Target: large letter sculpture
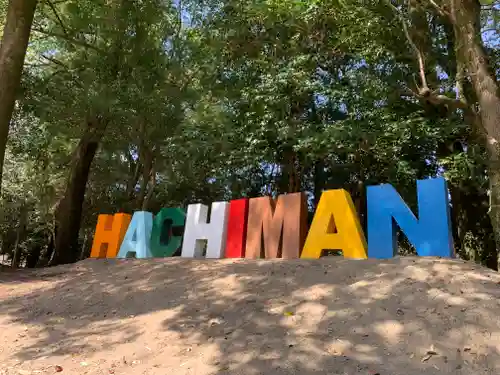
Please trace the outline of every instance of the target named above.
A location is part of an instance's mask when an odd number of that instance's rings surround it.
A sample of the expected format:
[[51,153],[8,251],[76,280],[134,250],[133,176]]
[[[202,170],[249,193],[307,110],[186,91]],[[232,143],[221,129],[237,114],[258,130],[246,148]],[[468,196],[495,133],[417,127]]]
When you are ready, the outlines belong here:
[[232,200],[230,203],[227,230],[227,237],[225,255],[226,258],[243,258],[245,250],[247,228],[248,210],[249,201],[246,197],[242,199]]
[[153,223],[153,215],[149,212],[141,211],[139,212],[135,212],[126,233],[119,252],[117,256],[119,258],[127,258],[130,253],[135,253],[135,258],[149,258],[153,257],[150,247],[150,241]]
[[367,187],[367,193],[369,258],[391,258],[397,254],[397,245],[395,221],[406,235],[411,244],[415,247],[419,256],[436,256],[449,257],[453,256],[453,244],[451,230],[450,210],[446,182],[443,178],[417,180],[418,202],[418,220],[391,184]]
[[121,213],[113,215],[99,215],[93,241],[90,257],[95,258],[114,258],[118,253],[121,244],[131,219],[131,215]]
[[321,196],[303,249],[301,258],[320,258],[324,250],[341,250],[344,258],[367,259],[366,248],[366,241],[353,204],[351,197],[348,192],[342,189],[324,191]]
[[[164,208],[154,217],[151,238],[151,251],[154,257],[170,257],[179,249],[182,241],[182,236],[177,236],[173,235],[173,229],[184,226],[186,213],[180,208]],[[167,231],[165,231],[165,224],[170,221],[170,224]]]
[[298,258],[305,238],[307,223],[307,211],[305,193],[294,193],[279,196],[276,203],[269,197],[252,198],[249,203],[248,224],[245,255],[246,258],[258,258],[262,257],[262,242],[264,245],[264,253],[265,258]]
[[206,242],[206,258],[222,258],[224,255],[224,251],[226,239],[227,221],[229,209],[229,203],[225,202],[214,202],[211,208],[210,222],[208,222],[208,207],[201,204],[192,204],[188,206],[181,256],[187,258],[202,257],[205,244]]

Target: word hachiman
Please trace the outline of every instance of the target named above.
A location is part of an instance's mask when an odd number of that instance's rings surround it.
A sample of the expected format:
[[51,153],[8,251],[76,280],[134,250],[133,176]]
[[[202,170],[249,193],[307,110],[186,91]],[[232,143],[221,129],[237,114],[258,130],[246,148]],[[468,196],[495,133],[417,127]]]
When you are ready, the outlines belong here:
[[[138,258],[165,257],[173,256],[180,248],[182,257],[231,258],[319,258],[325,250],[339,250],[345,258],[390,258],[397,254],[396,223],[415,248],[419,256],[453,257],[453,242],[451,232],[450,205],[446,183],[442,177],[417,181],[418,220],[391,184],[367,187],[367,243],[350,195],[345,189],[327,190],[322,193],[309,230],[307,230],[307,212],[306,197],[304,193],[282,194],[275,200],[269,197],[248,198],[212,203],[210,217],[208,219],[208,207],[202,204],[190,204],[186,212],[179,208],[164,208],[155,216],[149,212],[135,212],[133,216],[122,213],[111,215],[99,215],[91,253],[93,258],[125,258],[133,254]],[[183,235],[173,233],[184,228]]]

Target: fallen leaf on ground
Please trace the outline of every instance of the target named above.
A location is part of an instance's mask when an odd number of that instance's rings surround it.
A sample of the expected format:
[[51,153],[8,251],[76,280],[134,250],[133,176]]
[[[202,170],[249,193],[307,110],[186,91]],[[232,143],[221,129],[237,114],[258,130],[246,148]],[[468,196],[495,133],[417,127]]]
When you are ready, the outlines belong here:
[[430,345],[432,346],[428,349],[430,350],[427,350],[426,354],[431,355],[436,355],[438,354],[434,347],[434,345]]

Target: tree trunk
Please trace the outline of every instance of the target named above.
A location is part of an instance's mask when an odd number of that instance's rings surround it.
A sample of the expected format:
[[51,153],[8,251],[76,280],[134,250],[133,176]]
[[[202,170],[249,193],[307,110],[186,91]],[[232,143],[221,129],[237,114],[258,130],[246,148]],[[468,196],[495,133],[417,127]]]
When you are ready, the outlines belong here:
[[154,192],[156,185],[156,174],[154,166],[152,166],[150,173],[150,186],[146,195],[143,201],[141,209],[143,211],[148,211],[149,209],[151,200],[154,194]]
[[144,205],[148,203],[146,201],[148,190],[148,185],[151,179],[151,176],[153,172],[153,158],[154,160],[153,152],[145,145],[143,145],[142,150],[139,161],[142,163],[142,178],[140,186],[140,190],[137,196],[137,203],[136,207],[140,210],[144,210]]
[[455,250],[462,258],[466,258],[464,251],[463,245],[465,236],[467,229],[467,221],[468,219],[465,208],[463,207],[462,200],[462,195],[459,187],[454,185],[453,183],[449,183],[449,187],[452,205],[451,210],[452,233],[453,235]]
[[[363,180],[358,180],[353,188],[354,188],[352,192],[352,197],[355,209],[359,219],[361,226],[366,234],[366,223],[367,225],[366,216],[366,201],[365,184]],[[361,174],[359,178],[362,178]]]
[[18,268],[21,260],[21,253],[20,244],[22,241],[24,236],[26,225],[27,217],[27,213],[26,208],[23,204],[20,209],[19,218],[19,224],[17,229],[16,240],[14,248],[14,253],[12,259],[12,268]]
[[487,55],[482,42],[480,16],[481,6],[478,0],[450,0],[449,16],[454,27],[454,32],[458,50],[457,58],[462,61],[472,82],[472,86],[480,108],[479,115],[483,132],[486,139],[489,156],[488,166],[490,191],[490,207],[489,214],[493,228],[497,249],[500,249],[500,124],[500,97],[499,88],[492,70],[489,64]]
[[127,192],[126,190],[127,198],[130,201],[134,200],[133,199],[137,183],[140,177],[141,168],[141,164],[140,159],[139,159],[135,161],[133,160],[131,155],[128,155],[129,159],[130,173],[130,178],[127,183]]
[[283,152],[281,163],[282,173],[280,181],[280,190],[279,188],[281,194],[287,193],[291,193],[300,192],[301,188],[301,179],[300,162],[297,154],[292,148],[287,146]]
[[48,265],[52,258],[53,257],[55,240],[55,235],[52,231],[48,236],[47,241],[47,246],[45,250],[46,251],[42,251],[42,254],[38,261],[36,265],[36,268],[40,268],[45,267]]
[[74,160],[64,195],[56,210],[56,237],[55,241],[54,256],[49,264],[54,265],[72,263],[77,261],[80,254],[80,250],[78,246],[78,239],[81,221],[82,208],[91,164],[93,160],[106,125],[97,120],[88,123],[88,126],[76,149]]
[[45,245],[44,241],[46,238],[44,231],[38,231],[31,234],[31,238],[33,242],[32,246],[29,247],[28,252],[26,258],[26,268],[35,268],[39,261],[42,254],[43,249]]
[[0,192],[1,186],[3,166],[10,123],[15,103],[16,96],[20,83],[22,71],[37,2],[37,0],[10,0],[8,5],[7,16],[0,48]]
[[[127,195],[131,208],[134,206],[133,201],[134,195],[135,197],[136,186],[140,178],[141,170],[145,168],[145,160],[146,145],[145,141],[146,133],[146,124],[143,120],[140,124],[139,132],[138,153],[138,158],[135,162],[129,153],[130,172],[133,174],[128,182],[127,189]],[[141,184],[139,194],[143,194],[143,186]],[[137,201],[142,202],[143,198],[137,197]]]
[[481,9],[479,1],[475,0],[451,0],[452,5],[451,14],[459,56],[456,57],[464,63],[473,86],[474,92],[477,98],[480,108],[480,116],[482,121],[482,125],[490,143],[498,145],[500,141],[500,98],[499,87],[496,81],[495,75],[489,63],[487,54],[484,47],[481,37],[480,10]]
[[33,248],[31,248],[26,258],[26,268],[35,268],[38,263],[40,256],[42,252],[42,245],[40,244],[35,244]]
[[9,228],[9,230],[3,233],[2,236],[2,253],[4,254],[11,255],[15,242],[15,231]]
[[498,251],[500,248],[500,157],[498,144],[492,144],[488,142],[489,154],[488,172],[489,184],[489,216],[490,218],[495,240],[497,253],[497,268],[500,269],[500,257]]
[[83,260],[87,258],[88,246],[88,233],[85,233],[83,242],[80,253],[79,260]]
[[325,170],[324,160],[318,159],[314,164],[314,211],[317,207],[323,190],[325,190],[325,173],[324,168]]

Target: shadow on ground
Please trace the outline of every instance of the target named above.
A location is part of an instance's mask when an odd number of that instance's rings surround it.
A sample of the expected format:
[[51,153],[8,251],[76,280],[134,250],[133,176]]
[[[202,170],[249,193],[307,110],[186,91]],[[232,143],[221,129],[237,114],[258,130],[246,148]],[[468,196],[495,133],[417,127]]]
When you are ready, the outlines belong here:
[[[72,266],[32,271],[20,271],[17,276],[0,273],[0,339],[10,341],[14,334],[16,339],[0,353],[1,362],[14,360],[27,361],[33,366],[37,359],[56,358],[60,361],[86,357],[116,369],[116,374],[210,374],[378,374],[382,375],[445,374],[500,374],[500,275],[476,265],[456,260],[406,257],[384,261],[370,260],[356,261],[332,257],[318,260],[269,261],[160,259],[156,260],[88,260]],[[139,358],[134,365],[125,356]]]

